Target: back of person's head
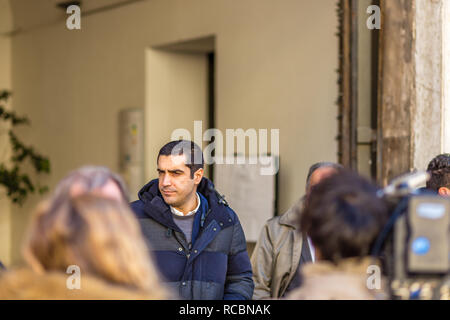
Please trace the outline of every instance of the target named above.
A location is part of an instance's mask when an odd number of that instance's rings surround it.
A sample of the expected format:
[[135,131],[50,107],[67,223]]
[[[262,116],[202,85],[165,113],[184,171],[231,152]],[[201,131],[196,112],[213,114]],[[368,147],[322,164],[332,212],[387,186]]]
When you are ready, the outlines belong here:
[[89,194],[84,194],[72,198],[60,199],[56,202],[48,201],[40,205],[32,218],[27,240],[24,246],[24,259],[34,271],[41,274],[50,271],[58,271],[65,272],[70,265],[77,265],[80,269],[81,273],[102,279],[110,283],[123,285],[130,288],[154,292],[157,289],[161,289],[161,297],[166,293],[159,286],[158,274],[152,263],[138,223],[127,204],[110,199]]
[[376,195],[378,188],[356,173],[344,170],[340,170],[339,172],[323,180],[313,188],[302,213],[299,217],[300,230],[309,236],[320,254],[320,259],[336,263],[345,258],[365,257],[369,254],[372,245],[387,219],[388,211],[386,203]]
[[71,172],[58,183],[53,193],[53,201],[59,201],[85,193],[91,193],[121,201],[128,203],[129,199],[127,188],[121,177],[105,167],[99,166],[84,166]]
[[344,167],[340,164],[332,162],[317,162],[310,166],[307,176],[306,183],[307,187],[310,183],[311,177],[314,172],[319,169],[324,168],[329,168],[333,169],[337,172],[344,169]]
[[306,184],[306,192],[308,196],[313,186],[319,183],[323,179],[344,169],[344,168],[341,164],[330,162],[319,162],[314,164],[310,167],[307,175]]
[[441,154],[432,159],[428,165],[427,170],[431,176],[426,185],[428,189],[438,192],[440,188],[445,188],[450,189],[450,154]]

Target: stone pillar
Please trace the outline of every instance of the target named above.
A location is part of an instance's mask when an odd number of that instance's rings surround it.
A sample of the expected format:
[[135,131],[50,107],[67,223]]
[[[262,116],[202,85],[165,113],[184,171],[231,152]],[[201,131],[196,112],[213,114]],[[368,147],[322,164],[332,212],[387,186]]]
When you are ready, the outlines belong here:
[[380,183],[384,185],[394,177],[414,169],[424,170],[433,157],[449,149],[450,103],[449,80],[450,66],[449,43],[450,32],[449,21],[449,0],[381,0],[381,8],[383,16],[380,37],[379,99],[378,140],[378,168],[377,177]]
[[426,169],[429,162],[433,157],[443,152],[445,143],[443,134],[446,122],[448,123],[450,119],[445,119],[444,97],[449,91],[445,92],[444,83],[444,39],[448,38],[450,34],[444,34],[444,26],[449,23],[444,21],[444,6],[448,6],[449,0],[416,0],[415,17],[416,48],[415,55],[415,86],[416,104],[413,110],[412,125],[412,134],[413,140],[412,161],[411,168],[422,170]]
[[443,60],[442,68],[443,78],[442,107],[442,141],[443,139],[442,148],[442,153],[450,153],[450,0],[443,1],[442,23],[443,22],[442,30],[443,34],[443,56],[442,54]]
[[411,159],[412,127],[411,114],[415,104],[415,59],[414,52],[415,48],[414,29],[414,0],[381,0],[382,21],[380,33],[379,58],[378,115],[377,150],[377,179],[380,184],[385,185],[394,177],[409,170],[412,163]]

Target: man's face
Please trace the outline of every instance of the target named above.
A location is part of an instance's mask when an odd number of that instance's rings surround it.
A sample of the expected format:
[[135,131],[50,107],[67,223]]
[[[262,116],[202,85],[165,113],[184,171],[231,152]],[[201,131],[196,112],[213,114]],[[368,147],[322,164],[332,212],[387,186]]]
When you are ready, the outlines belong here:
[[309,195],[313,187],[319,183],[323,180],[337,172],[335,168],[329,167],[322,167],[317,169],[311,174],[309,184],[307,191],[307,195]]
[[172,155],[167,156],[161,155],[158,160],[159,189],[166,203],[176,208],[181,207],[194,196],[198,185],[203,177],[203,169],[200,169],[195,172],[193,179],[191,176],[190,168],[186,166],[185,162],[186,160],[185,155],[172,156]]

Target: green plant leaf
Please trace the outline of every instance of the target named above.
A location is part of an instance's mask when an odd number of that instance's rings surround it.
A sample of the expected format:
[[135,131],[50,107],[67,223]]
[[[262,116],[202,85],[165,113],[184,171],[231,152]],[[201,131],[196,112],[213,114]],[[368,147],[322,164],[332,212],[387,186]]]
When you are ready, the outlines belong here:
[[[27,146],[16,136],[12,130],[8,132],[13,153],[11,157],[11,168],[0,162],[0,184],[6,188],[7,194],[13,203],[22,205],[29,194],[35,192],[36,188],[32,180],[27,174],[23,173],[21,167],[26,159],[29,159],[35,172],[38,173],[50,173],[50,160],[46,157],[36,152],[33,147]],[[31,124],[27,117],[22,117],[13,112],[6,111],[4,107],[0,105],[0,120],[10,122],[14,126],[20,124]],[[8,90],[0,90],[0,101],[7,101],[11,94]],[[48,192],[48,186],[38,186],[37,191],[41,194]]]

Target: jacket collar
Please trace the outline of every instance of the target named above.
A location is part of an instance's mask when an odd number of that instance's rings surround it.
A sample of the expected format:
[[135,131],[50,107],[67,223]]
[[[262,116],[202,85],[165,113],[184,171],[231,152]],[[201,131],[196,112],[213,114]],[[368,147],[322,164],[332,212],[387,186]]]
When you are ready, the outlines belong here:
[[[149,217],[166,226],[175,230],[179,230],[173,220],[169,205],[165,203],[158,186],[158,179],[154,179],[148,183],[139,191],[138,196],[140,200],[144,203],[144,211]],[[214,220],[216,220],[222,228],[224,228],[233,224],[233,220],[228,211],[228,205],[223,196],[218,193],[210,180],[206,178],[202,178],[201,182],[197,188],[197,192],[201,194],[207,200],[209,209],[205,219],[205,226]]]
[[304,197],[303,197],[295,203],[287,212],[280,217],[279,222],[281,224],[297,229],[297,219],[298,221],[297,213],[298,215],[297,210],[302,207],[303,207],[304,201]]

